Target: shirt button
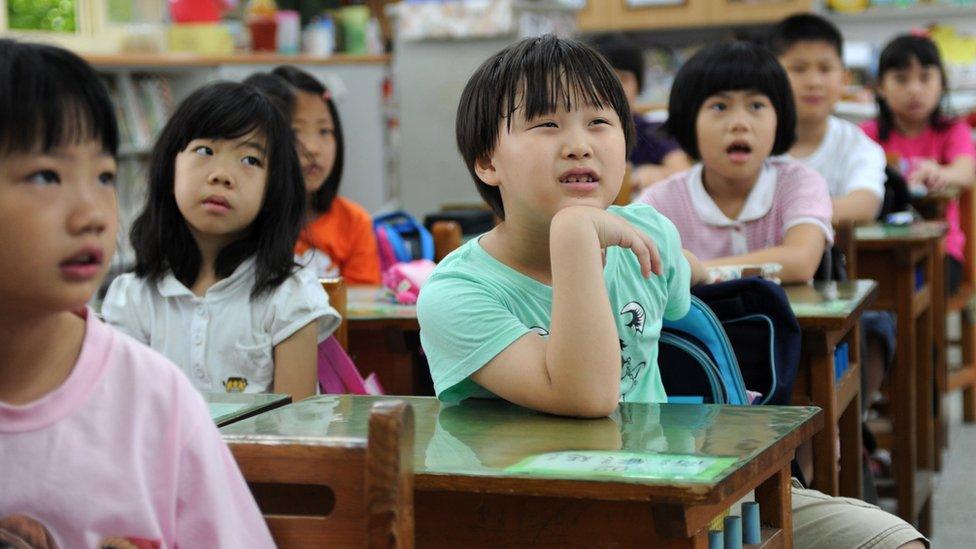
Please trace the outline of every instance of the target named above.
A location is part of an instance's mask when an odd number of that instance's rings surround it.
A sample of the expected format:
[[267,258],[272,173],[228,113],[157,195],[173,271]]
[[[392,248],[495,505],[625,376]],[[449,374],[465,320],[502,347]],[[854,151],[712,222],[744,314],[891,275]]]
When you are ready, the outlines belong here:
[[196,312],[197,316],[203,317],[206,314],[204,309],[202,308],[198,308]]
[[194,338],[194,343],[198,345],[202,343],[202,338],[198,333]]

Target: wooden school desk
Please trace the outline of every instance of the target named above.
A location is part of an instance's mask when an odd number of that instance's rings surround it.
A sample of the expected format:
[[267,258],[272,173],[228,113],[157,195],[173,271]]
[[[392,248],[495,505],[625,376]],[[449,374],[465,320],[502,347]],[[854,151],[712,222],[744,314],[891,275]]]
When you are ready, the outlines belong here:
[[898,515],[909,522],[916,523],[923,534],[929,534],[931,526],[932,471],[934,464],[933,388],[934,384],[933,353],[933,296],[944,296],[944,277],[940,251],[947,226],[941,222],[924,222],[903,226],[876,225],[861,226],[856,229],[858,278],[878,280],[879,292],[874,307],[894,312],[897,318],[897,347],[895,364],[892,372],[889,405],[893,425],[890,436],[879,432],[879,442],[892,448],[894,486],[879,484],[879,495],[896,497]]
[[208,406],[211,417],[219,428],[253,416],[292,403],[291,395],[262,393],[218,393],[204,393],[204,399]]
[[[790,463],[796,447],[822,427],[823,413],[812,407],[622,404],[610,418],[588,420],[564,418],[530,411],[499,400],[472,400],[449,406],[429,397],[407,397],[415,413],[414,496],[417,547],[596,546],[706,548],[708,524],[753,489],[760,504],[765,547],[792,547]],[[389,398],[325,394],[222,428],[226,440],[290,438],[363,437],[371,404]]]
[[347,312],[349,324],[348,345],[349,354],[359,370],[365,376],[375,371],[386,393],[392,395],[434,395],[425,358],[420,354],[419,331],[415,305],[399,305],[388,300],[380,286],[349,286],[347,297]]
[[[861,316],[877,295],[877,283],[870,280],[856,280],[845,282],[817,282],[812,284],[788,285],[783,287],[802,330],[802,355],[793,390],[793,404],[800,405],[814,404],[824,409],[824,427],[813,439],[814,476],[812,484],[814,488],[830,495],[861,498],[862,446],[860,399],[861,377],[859,326]],[[835,375],[835,348],[844,341],[848,347],[848,366],[839,379]],[[834,442],[840,436],[840,456]],[[840,471],[836,470],[840,458]]]

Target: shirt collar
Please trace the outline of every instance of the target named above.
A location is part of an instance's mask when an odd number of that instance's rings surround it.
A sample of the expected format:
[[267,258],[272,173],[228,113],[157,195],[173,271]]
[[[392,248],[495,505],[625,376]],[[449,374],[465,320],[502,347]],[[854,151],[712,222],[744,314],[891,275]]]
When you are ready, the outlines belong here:
[[693,166],[687,180],[692,205],[702,220],[709,224],[722,227],[729,226],[762,218],[770,212],[776,187],[777,170],[768,159],[763,165],[762,169],[737,219],[730,219],[723,213],[705,189],[702,180],[703,165],[699,163]]
[[[253,283],[254,256],[252,256],[241,263],[230,276],[217,282],[207,290],[204,297],[211,298],[218,298],[234,292],[243,284]],[[162,297],[198,297],[169,271],[157,286],[159,292]]]

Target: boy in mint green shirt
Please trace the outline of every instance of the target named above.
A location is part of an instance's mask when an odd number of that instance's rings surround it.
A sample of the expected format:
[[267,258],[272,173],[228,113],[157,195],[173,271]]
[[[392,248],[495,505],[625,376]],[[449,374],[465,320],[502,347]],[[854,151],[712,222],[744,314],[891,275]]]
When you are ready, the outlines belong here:
[[555,414],[588,417],[608,416],[620,402],[662,402],[667,400],[656,363],[662,318],[680,319],[689,309],[692,272],[673,224],[649,206],[610,207],[622,184],[627,154],[634,142],[633,120],[619,81],[606,61],[583,43],[547,36],[521,41],[491,57],[471,76],[459,103],[456,127],[458,146],[479,191],[502,222],[445,258],[425,285],[418,304],[421,337],[438,397],[450,403],[473,397],[502,398],[526,407]]

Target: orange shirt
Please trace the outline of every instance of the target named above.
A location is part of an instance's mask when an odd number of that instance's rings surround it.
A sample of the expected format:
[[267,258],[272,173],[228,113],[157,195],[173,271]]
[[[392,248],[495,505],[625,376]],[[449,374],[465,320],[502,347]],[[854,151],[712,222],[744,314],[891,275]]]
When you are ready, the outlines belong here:
[[371,217],[365,209],[350,200],[337,196],[334,200],[328,213],[323,214],[309,224],[302,232],[296,245],[296,254],[302,254],[313,247],[327,254],[338,269],[348,284],[381,284],[379,255]]

